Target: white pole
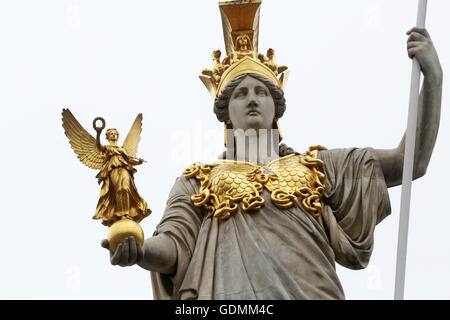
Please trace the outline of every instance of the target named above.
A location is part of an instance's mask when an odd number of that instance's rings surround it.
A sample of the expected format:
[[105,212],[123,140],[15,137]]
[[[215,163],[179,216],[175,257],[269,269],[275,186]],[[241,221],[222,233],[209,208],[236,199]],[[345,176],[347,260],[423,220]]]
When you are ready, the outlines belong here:
[[[404,295],[406,262],[409,218],[412,179],[414,160],[415,138],[416,133],[418,105],[420,85],[420,67],[415,57],[412,62],[411,84],[410,91],[409,104],[408,119],[405,146],[402,185],[400,213],[399,230],[397,252],[396,279],[395,284],[395,291],[394,300],[404,300]],[[427,0],[419,0],[416,26],[423,28],[425,23]]]

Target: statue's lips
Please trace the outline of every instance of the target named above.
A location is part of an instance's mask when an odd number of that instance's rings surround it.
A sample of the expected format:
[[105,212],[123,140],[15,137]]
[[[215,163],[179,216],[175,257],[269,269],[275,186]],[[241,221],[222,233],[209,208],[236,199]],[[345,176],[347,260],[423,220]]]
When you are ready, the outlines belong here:
[[253,109],[249,111],[248,110],[247,115],[260,115],[260,112],[257,110]]

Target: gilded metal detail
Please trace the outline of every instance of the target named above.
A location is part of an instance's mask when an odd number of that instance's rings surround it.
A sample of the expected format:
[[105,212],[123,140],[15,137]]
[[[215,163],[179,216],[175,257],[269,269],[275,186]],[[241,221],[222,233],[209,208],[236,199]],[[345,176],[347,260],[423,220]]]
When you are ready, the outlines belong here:
[[[73,149],[82,163],[91,168],[100,170],[96,177],[101,185],[100,196],[93,219],[101,219],[103,224],[111,228],[108,238],[112,252],[125,237],[133,235],[138,242],[142,244],[144,239],[142,230],[138,223],[151,213],[146,202],[139,194],[134,182],[134,166],[142,164],[144,160],[136,157],[142,129],[142,113],[137,116],[122,146],[116,145],[120,135],[116,129],[108,129],[105,134],[110,145],[101,145],[100,140],[100,135],[105,126],[105,120],[100,117],[94,119],[93,126],[97,133],[96,139],[85,130],[68,109],[63,109],[62,115],[63,127]],[[101,126],[97,126],[97,121],[101,121]]]
[[264,76],[283,89],[286,83],[288,74],[287,66],[278,65],[275,60],[275,52],[271,47],[267,52],[267,58],[262,54],[258,54],[259,15],[261,2],[260,0],[219,2],[226,50],[226,56],[222,61],[220,60],[221,54],[221,50],[215,50],[212,55],[213,65],[213,69],[204,69],[199,77],[202,81],[214,99],[217,99],[221,91],[229,81],[242,74],[249,73],[255,73]]
[[317,152],[327,148],[320,146],[314,146],[309,148],[305,154],[292,154],[270,162],[264,166],[260,166],[253,163],[224,160],[211,164],[194,163],[183,172],[186,178],[195,178],[201,182],[200,189],[197,194],[192,195],[191,200],[196,207],[204,207],[208,213],[207,218],[214,216],[220,219],[228,219],[230,215],[238,210],[238,202],[242,202],[241,208],[245,212],[256,211],[264,205],[264,200],[261,195],[264,187],[271,193],[271,201],[280,208],[289,208],[301,204],[306,211],[315,217],[319,217],[322,209],[321,199],[325,191],[324,181],[325,175],[317,169],[324,164],[321,160],[317,158]]

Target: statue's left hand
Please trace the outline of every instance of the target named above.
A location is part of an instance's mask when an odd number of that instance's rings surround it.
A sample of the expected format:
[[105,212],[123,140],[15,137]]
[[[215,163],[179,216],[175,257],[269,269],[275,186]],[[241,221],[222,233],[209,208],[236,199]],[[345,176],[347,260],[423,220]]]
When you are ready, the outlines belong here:
[[[142,262],[143,258],[143,251],[142,246],[137,243],[132,235],[131,237],[124,239],[124,241],[117,246],[115,252],[110,252],[110,261],[112,265],[118,265],[122,267],[127,266],[131,266],[138,263]],[[109,243],[106,239],[101,242],[101,246],[109,250]]]
[[427,30],[424,28],[415,27],[407,32],[408,38],[407,43],[408,55],[411,59],[416,58],[420,66],[424,76],[431,77],[442,78],[442,70],[437,53],[434,46],[430,36]]

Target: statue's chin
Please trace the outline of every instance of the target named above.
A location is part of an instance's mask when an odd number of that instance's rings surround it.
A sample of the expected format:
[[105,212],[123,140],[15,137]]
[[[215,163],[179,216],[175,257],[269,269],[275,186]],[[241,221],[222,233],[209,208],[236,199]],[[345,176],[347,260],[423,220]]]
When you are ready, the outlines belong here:
[[240,122],[238,127],[234,127],[237,129],[240,129],[244,131],[248,130],[249,129],[254,129],[256,130],[262,127],[262,118],[258,115],[250,116],[246,115]]

